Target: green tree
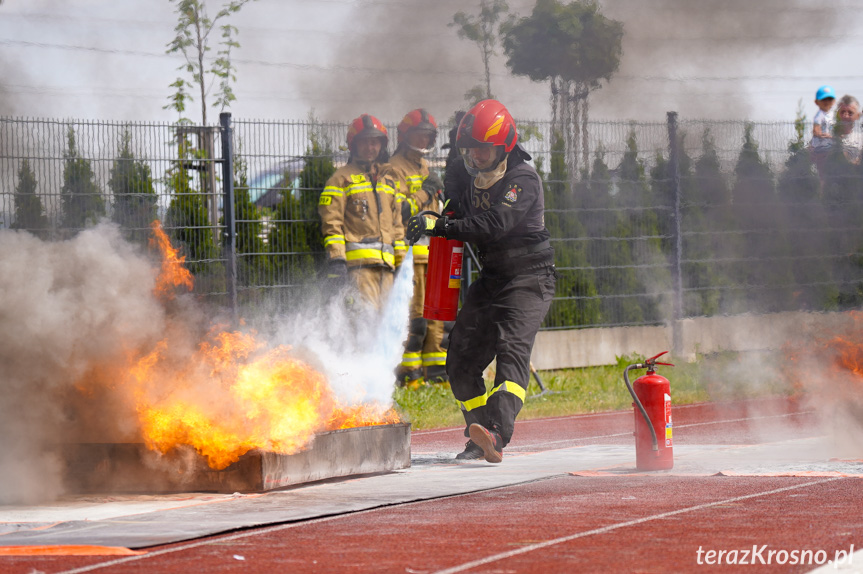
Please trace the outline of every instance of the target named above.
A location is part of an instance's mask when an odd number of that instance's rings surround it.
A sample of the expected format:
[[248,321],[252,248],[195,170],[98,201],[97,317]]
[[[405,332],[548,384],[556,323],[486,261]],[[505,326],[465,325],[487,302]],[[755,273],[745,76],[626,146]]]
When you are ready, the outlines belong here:
[[[220,274],[223,269],[218,269],[210,263],[218,257],[218,248],[212,224],[210,221],[203,194],[193,186],[193,182],[183,165],[189,158],[191,152],[189,142],[185,140],[178,145],[180,158],[166,175],[166,185],[173,195],[167,211],[166,221],[175,242],[179,244],[182,254],[186,256],[189,270],[198,276],[206,274],[214,277]],[[198,286],[207,290],[209,286]]]
[[558,273],[555,298],[544,323],[545,327],[560,327],[582,325],[592,325],[600,322],[600,302],[595,284],[594,271],[590,267],[587,256],[588,239],[584,227],[578,217],[566,167],[563,141],[559,134],[555,134],[551,152],[550,171],[548,175],[543,172],[541,162],[537,159],[537,170],[544,182],[545,214],[546,226],[555,242],[555,262]]
[[14,201],[15,219],[10,228],[14,229],[27,230],[40,237],[46,238],[49,230],[50,224],[44,212],[44,207],[40,198],[36,193],[37,181],[28,159],[24,159],[18,173],[19,182],[15,190]]
[[[290,285],[310,279],[315,277],[317,269],[324,257],[323,239],[320,228],[320,220],[317,210],[318,201],[327,181],[335,171],[331,144],[314,129],[310,135],[310,140],[304,159],[304,166],[299,175],[297,187],[283,191],[280,203],[276,206],[270,237],[270,248],[281,280]],[[291,181],[292,175],[286,173],[286,180]]]
[[67,133],[67,149],[64,155],[65,159],[64,163],[63,184],[61,191],[61,199],[63,215],[61,227],[71,230],[75,230],[94,225],[105,215],[105,204],[101,190],[95,180],[90,161],[80,156],[77,147],[74,129],[70,126]]
[[[640,305],[644,322],[658,322],[670,316],[670,306],[663,312],[661,305],[662,296],[651,292],[669,292],[672,286],[671,278],[667,265],[668,261],[662,246],[670,246],[666,238],[672,230],[665,224],[669,218],[660,219],[659,214],[667,215],[669,203],[660,203],[653,193],[643,162],[639,157],[636,134],[633,127],[627,138],[627,148],[618,169],[617,193],[614,197],[619,208],[617,225],[629,240],[620,245],[620,249],[629,248],[632,268],[620,269],[619,273],[633,275],[626,282],[635,285],[635,293],[644,294],[631,299]],[[667,208],[657,212],[656,206]]]
[[632,295],[640,293],[634,269],[631,246],[632,238],[630,230],[613,195],[613,176],[605,160],[605,148],[600,145],[594,153],[594,159],[589,176],[582,178],[577,187],[576,199],[582,207],[578,213],[589,237],[587,254],[590,267],[594,269],[596,290],[601,297],[601,323],[611,325],[642,323],[645,317],[640,301]]
[[826,213],[827,225],[825,232],[825,240],[828,247],[828,253],[850,255],[834,259],[832,279],[834,283],[841,285],[835,305],[843,309],[859,308],[863,300],[863,285],[857,282],[863,262],[863,231],[863,204],[860,199],[863,195],[863,166],[852,163],[848,159],[841,134],[847,126],[842,121],[837,121],[834,127],[834,143],[825,161],[823,180],[823,205]]
[[238,280],[241,285],[248,287],[255,287],[268,284],[272,278],[272,264],[267,253],[267,246],[264,239],[264,229],[260,211],[250,198],[246,163],[237,155],[234,164],[234,202],[236,233],[236,250],[238,265]]
[[792,274],[798,287],[795,291],[795,303],[797,308],[822,309],[835,306],[839,293],[834,284],[824,284],[833,276],[832,261],[823,257],[828,250],[831,231],[828,216],[820,196],[820,180],[815,171],[809,150],[805,145],[806,119],[801,102],[799,102],[795,123],[795,138],[788,143],[789,155],[780,174],[778,187],[781,199],[786,204],[790,228],[800,234],[805,234],[806,241],[798,242],[795,248],[795,257],[792,262]]
[[609,80],[618,69],[622,52],[623,24],[602,15],[596,1],[581,1],[564,4],[557,0],[537,0],[531,16],[508,22],[503,31],[503,45],[509,69],[516,75],[524,75],[535,81],[550,81],[553,128],[563,134],[572,165],[568,169],[573,177],[578,172],[579,146],[584,169],[588,168],[590,154],[587,128],[590,92],[601,87],[601,80]]
[[236,81],[236,69],[231,60],[232,50],[240,47],[235,38],[237,28],[227,23],[222,23],[219,27],[221,38],[215,57],[211,55],[211,36],[219,22],[225,22],[251,0],[233,0],[224,4],[213,18],[209,18],[205,0],[169,0],[176,5],[175,12],[178,16],[174,39],[167,45],[166,53],[181,53],[186,61],[177,69],[187,75],[179,77],[169,86],[175,89],[164,109],[173,109],[180,114],[181,122],[189,121],[182,117],[189,101],[195,101],[187,89],[198,89],[201,109],[201,125],[207,125],[207,98],[213,85],[218,81],[218,91],[212,106],[224,110],[236,99],[231,84]]
[[117,157],[114,161],[110,172],[109,187],[112,193],[114,202],[112,219],[124,229],[128,238],[142,244],[146,243],[150,235],[149,225],[158,218],[157,209],[157,197],[153,184],[150,167],[145,163],[135,158],[131,150],[131,134],[127,128],[122,134]]
[[[713,186],[722,187],[723,183],[718,156],[708,130],[702,142],[705,150],[699,160],[694,162],[686,152],[685,133],[681,131],[678,135],[678,171],[680,186],[681,268],[683,292],[681,313],[685,317],[715,315],[719,310],[722,280],[715,265],[709,262],[715,255],[714,237],[709,230],[716,230],[716,226],[708,215],[709,201],[703,195],[698,183],[707,182],[706,188]],[[675,253],[676,231],[673,218],[675,201],[671,163],[658,152],[654,167],[650,171],[651,186],[656,203],[667,208],[667,217],[660,221],[661,233],[669,239],[662,244],[670,265],[676,265]]]
[[465,99],[472,105],[484,99],[492,98],[490,63],[501,34],[501,28],[504,24],[509,8],[505,0],[480,0],[480,9],[478,14],[471,14],[461,11],[457,12],[449,26],[456,27],[457,33],[460,38],[469,40],[477,44],[480,50],[484,71],[484,85],[475,86],[466,92]]
[[790,272],[791,251],[784,222],[783,206],[778,203],[772,170],[760,155],[758,143],[753,136],[753,124],[747,123],[744,128],[743,144],[734,169],[735,180],[732,189],[732,213],[738,235],[733,243],[738,247],[731,275],[736,285],[744,289],[739,293],[746,296],[747,305],[740,302],[742,309],[772,312],[788,309],[792,298],[793,277]]

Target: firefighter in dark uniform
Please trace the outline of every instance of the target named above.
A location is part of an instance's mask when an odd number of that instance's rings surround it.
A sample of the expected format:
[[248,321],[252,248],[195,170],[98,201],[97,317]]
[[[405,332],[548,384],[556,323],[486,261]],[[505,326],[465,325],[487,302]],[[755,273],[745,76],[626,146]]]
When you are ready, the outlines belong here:
[[[550,306],[555,287],[554,251],[549,242],[550,235],[544,224],[544,201],[541,181],[535,169],[525,161],[531,158],[517,143],[516,125],[506,108],[497,100],[484,100],[469,111],[458,125],[457,141],[465,167],[472,177],[471,186],[461,189],[455,188],[441,218],[413,217],[408,223],[406,237],[411,243],[424,234],[470,242],[477,247],[483,267],[479,279],[471,284],[451,334],[446,366],[454,396],[460,405],[466,424],[466,435],[471,438],[456,459],[484,459],[489,462],[501,462],[503,448],[511,441],[515,419],[523,404],[529,382],[531,353],[536,334]],[[497,362],[493,388],[486,390],[483,372],[495,357]]]

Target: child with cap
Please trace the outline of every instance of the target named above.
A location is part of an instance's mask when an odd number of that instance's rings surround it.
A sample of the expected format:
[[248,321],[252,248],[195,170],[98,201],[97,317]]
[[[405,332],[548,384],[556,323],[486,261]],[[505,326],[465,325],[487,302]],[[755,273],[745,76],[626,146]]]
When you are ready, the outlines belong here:
[[833,143],[832,133],[835,120],[835,113],[834,106],[836,99],[835,92],[831,86],[823,85],[816,91],[815,102],[819,109],[813,119],[813,136],[811,142],[812,156],[820,175],[823,171],[823,165]]

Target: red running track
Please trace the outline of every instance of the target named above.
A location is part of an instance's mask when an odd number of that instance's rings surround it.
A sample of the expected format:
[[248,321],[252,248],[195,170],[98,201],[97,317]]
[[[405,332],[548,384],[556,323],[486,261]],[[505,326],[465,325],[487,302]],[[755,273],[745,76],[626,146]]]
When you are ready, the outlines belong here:
[[[863,520],[860,501],[861,479],[842,477],[746,477],[625,474],[615,476],[556,476],[543,480],[480,492],[250,530],[148,549],[146,554],[126,557],[60,556],[0,558],[0,572],[18,573],[139,572],[341,572],[444,573],[467,572],[691,572],[707,568],[711,572],[735,572],[747,569],[740,560],[755,561],[755,572],[807,572],[817,564],[791,564],[795,556],[816,559],[863,546]],[[732,436],[737,444],[770,439],[770,421],[781,421],[776,434],[796,428],[801,435],[813,432],[812,415],[791,400],[775,399],[769,401],[677,407],[674,413],[677,444],[699,444]],[[529,452],[604,441],[625,444],[630,441],[631,412],[520,421],[510,451]],[[413,433],[413,450],[427,452],[458,451],[462,440],[459,429]],[[711,551],[723,551],[726,563],[733,550],[737,565],[703,565]]]

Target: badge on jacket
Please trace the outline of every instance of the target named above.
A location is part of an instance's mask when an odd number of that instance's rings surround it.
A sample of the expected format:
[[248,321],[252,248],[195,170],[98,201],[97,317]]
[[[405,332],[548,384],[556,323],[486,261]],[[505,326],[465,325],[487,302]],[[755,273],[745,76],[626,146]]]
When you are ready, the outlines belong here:
[[504,195],[504,201],[511,204],[517,202],[518,194],[522,191],[521,187],[517,185],[513,185]]

